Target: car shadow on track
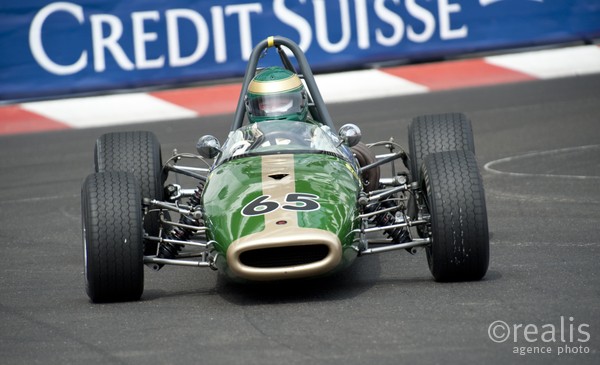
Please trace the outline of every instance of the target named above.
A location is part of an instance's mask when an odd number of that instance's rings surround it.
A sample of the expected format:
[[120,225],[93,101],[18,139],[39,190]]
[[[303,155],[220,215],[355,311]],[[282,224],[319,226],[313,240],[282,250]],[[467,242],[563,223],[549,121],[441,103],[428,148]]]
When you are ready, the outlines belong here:
[[234,304],[241,305],[253,305],[279,303],[312,302],[333,301],[355,297],[368,290],[378,282],[381,274],[381,266],[379,257],[373,256],[359,259],[349,267],[341,271],[331,275],[317,278],[289,280],[273,282],[234,282],[223,276],[218,277],[216,290],[222,298]]
[[422,261],[417,259],[413,264],[396,265],[394,260],[385,259],[384,256],[374,255],[360,258],[348,268],[332,275],[316,278],[279,281],[275,282],[236,282],[221,274],[216,274],[201,287],[197,286],[197,274],[183,274],[189,277],[188,283],[196,283],[191,286],[187,285],[178,289],[173,288],[169,290],[151,289],[145,291],[142,297],[143,302],[180,297],[219,297],[232,304],[241,306],[275,304],[337,301],[359,297],[375,288],[407,291],[405,292],[438,290],[447,291],[455,290],[460,287],[486,286],[503,277],[501,272],[490,269],[481,282],[436,283],[426,269],[420,268]]
[[223,298],[234,305],[253,305],[334,301],[354,298],[362,295],[375,287],[396,287],[401,286],[406,291],[435,289],[436,286],[444,287],[448,290],[455,290],[457,286],[466,287],[482,285],[486,286],[503,277],[500,271],[490,269],[481,281],[473,282],[439,283],[434,281],[431,276],[415,274],[406,276],[388,275],[382,275],[382,266],[380,256],[376,256],[365,257],[345,270],[326,277],[309,279],[262,283],[241,283],[233,282],[221,276],[217,280],[216,293]]

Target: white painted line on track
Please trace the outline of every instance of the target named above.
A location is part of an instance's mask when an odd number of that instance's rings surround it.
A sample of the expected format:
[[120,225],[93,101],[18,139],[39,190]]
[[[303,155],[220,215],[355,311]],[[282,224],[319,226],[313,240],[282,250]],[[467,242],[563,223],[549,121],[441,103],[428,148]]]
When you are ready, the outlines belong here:
[[426,86],[414,83],[404,79],[393,76],[381,71],[375,70],[361,70],[340,73],[336,74],[327,74],[315,76],[316,82],[325,102],[327,103],[344,102],[387,97],[423,93],[430,91]]
[[131,94],[120,94],[103,96],[25,103],[20,106],[24,109],[39,114],[45,117],[59,121],[76,128],[85,128],[121,124],[188,118],[197,117],[197,112],[181,107],[144,93],[133,93]]
[[600,47],[587,45],[558,49],[546,50],[488,57],[484,58],[487,63],[528,74],[537,78],[544,79],[600,73]]
[[559,149],[544,151],[533,152],[520,155],[503,158],[491,161],[484,165],[485,170],[491,173],[513,176],[528,177],[539,177],[562,178],[578,179],[582,180],[589,179],[600,179],[600,176],[582,175],[569,175],[549,174],[527,173],[504,171],[492,168],[495,165],[519,160],[527,158],[551,155],[568,152],[596,149],[600,149],[600,145],[587,145],[583,146],[579,146]]

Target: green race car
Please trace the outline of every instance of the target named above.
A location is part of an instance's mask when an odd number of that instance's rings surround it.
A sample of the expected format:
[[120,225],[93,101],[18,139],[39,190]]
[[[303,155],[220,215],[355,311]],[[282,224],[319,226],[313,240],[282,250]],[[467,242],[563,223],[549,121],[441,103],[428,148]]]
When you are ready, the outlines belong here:
[[[235,279],[250,281],[270,281],[324,276],[345,268],[359,256],[401,249],[414,253],[420,248],[425,248],[431,273],[436,281],[480,280],[488,270],[489,242],[484,191],[474,152],[473,136],[470,121],[461,113],[420,116],[409,125],[409,147],[407,151],[392,140],[363,144],[359,127],[351,124],[335,129],[304,54],[293,41],[280,37],[270,37],[257,45],[250,57],[233,123],[223,145],[213,136],[202,136],[197,143],[198,154],[175,154],[163,164],[160,145],[155,135],[149,132],[122,132],[105,134],[97,140],[95,148],[95,172],[86,178],[82,187],[82,221],[86,291],[93,302],[138,300],[144,291],[144,264],[158,271],[166,264],[213,268]],[[258,59],[269,47],[277,50],[283,66],[257,69]],[[195,184],[187,188],[168,177],[183,176]],[[209,161],[206,167],[196,167],[183,161]],[[292,65],[288,53],[294,54],[300,72]]]

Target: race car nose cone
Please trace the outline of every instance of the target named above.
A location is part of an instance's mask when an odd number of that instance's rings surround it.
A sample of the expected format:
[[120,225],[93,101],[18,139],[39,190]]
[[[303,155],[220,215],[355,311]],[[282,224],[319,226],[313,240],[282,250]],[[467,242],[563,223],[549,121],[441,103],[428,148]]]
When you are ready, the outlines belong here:
[[[244,279],[260,281],[299,278],[308,277],[323,274],[333,270],[341,261],[342,251],[340,242],[337,236],[330,232],[318,229],[304,228],[295,228],[303,232],[294,235],[287,229],[282,229],[278,232],[266,235],[262,232],[242,238],[231,244],[227,252],[227,262],[233,274]],[[285,227],[285,223],[280,226]]]

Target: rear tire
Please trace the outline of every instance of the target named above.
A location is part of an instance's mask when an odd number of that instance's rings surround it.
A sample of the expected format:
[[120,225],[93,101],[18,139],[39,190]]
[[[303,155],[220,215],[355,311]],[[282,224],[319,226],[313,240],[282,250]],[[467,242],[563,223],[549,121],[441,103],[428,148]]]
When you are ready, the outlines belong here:
[[[123,171],[131,173],[139,181],[142,197],[163,201],[164,183],[167,175],[162,173],[161,147],[157,138],[152,132],[144,131],[133,131],[131,132],[115,132],[102,135],[96,142],[94,153],[95,172],[114,171]],[[144,218],[144,229],[150,236],[157,236],[160,228],[159,212],[151,212]],[[156,255],[157,242],[145,241],[145,255]]]
[[489,262],[489,238],[486,205],[482,181],[474,155],[469,150],[441,152],[430,154],[423,163],[421,173],[423,187],[431,219],[431,232],[432,243],[426,249],[429,268],[436,281],[456,281],[479,280],[486,274]]
[[426,157],[431,153],[458,150],[466,150],[475,153],[474,141],[471,122],[463,113],[447,113],[445,114],[425,115],[414,118],[409,126],[409,136],[410,170],[413,181],[420,181],[420,171],[421,165]]
[[89,175],[84,182],[82,188],[82,229],[84,249],[84,263],[87,294],[93,302],[137,301],[142,295],[144,283],[143,262],[143,238],[141,196],[138,182],[132,174],[121,172],[104,172]]

